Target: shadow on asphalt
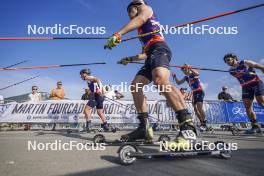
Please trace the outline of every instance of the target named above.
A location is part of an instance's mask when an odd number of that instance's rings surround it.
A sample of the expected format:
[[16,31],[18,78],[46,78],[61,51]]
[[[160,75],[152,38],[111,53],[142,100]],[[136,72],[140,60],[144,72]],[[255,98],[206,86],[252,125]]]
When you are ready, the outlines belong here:
[[88,171],[73,173],[65,174],[71,176],[134,176],[138,175],[143,176],[159,176],[192,175],[198,176],[211,175],[220,175],[218,176],[227,175],[238,175],[242,176],[251,175],[251,176],[258,175],[264,175],[263,164],[264,153],[264,149],[244,149],[233,152],[233,156],[230,160],[220,159],[217,157],[189,157],[165,158],[152,159],[138,160],[133,165],[127,166],[123,166],[119,164],[119,158],[116,156],[102,156],[101,159],[115,164],[116,166],[112,167],[104,168]]

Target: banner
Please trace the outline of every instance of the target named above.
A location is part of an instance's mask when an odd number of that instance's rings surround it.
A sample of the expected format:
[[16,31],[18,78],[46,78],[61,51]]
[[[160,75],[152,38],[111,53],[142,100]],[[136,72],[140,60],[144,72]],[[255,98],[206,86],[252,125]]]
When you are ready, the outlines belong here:
[[[0,106],[0,122],[13,123],[70,123],[85,122],[84,116],[83,112],[87,101],[77,100],[48,100],[50,101],[35,102],[13,103]],[[109,123],[137,123],[136,113],[133,101],[110,101],[104,101],[104,111],[106,118]],[[150,122],[155,122],[159,120],[157,119],[165,114],[164,109],[157,101],[148,101],[149,116]],[[98,116],[95,107],[92,111],[92,122],[97,123],[102,123]]]
[[[35,102],[13,103],[0,105],[0,123],[72,123],[85,122],[85,120],[83,112],[87,101],[77,100],[50,100],[36,103]],[[244,105],[240,102],[236,102],[208,101],[204,101],[204,110],[206,115],[206,119],[209,124],[236,123],[243,122],[249,122]],[[119,101],[107,99],[104,102],[104,111],[106,118],[109,123],[138,123],[137,116],[133,101]],[[170,124],[177,123],[177,120],[175,112],[172,108],[168,106],[167,102],[162,100],[163,101],[147,101],[149,114],[149,120],[152,124],[157,122]],[[264,123],[264,108],[255,103],[254,104],[253,108],[256,113],[258,122]],[[187,101],[187,108],[194,118],[195,123],[200,123],[198,118],[195,115],[191,101]],[[92,111],[92,123],[102,123],[97,113],[95,107]]]
[[[227,115],[229,119],[228,121],[232,123],[246,122],[250,122],[248,117],[246,113],[246,110],[243,103],[239,102],[235,102],[237,103],[226,103],[227,113]],[[254,103],[253,106],[253,110],[256,114],[257,118],[257,122],[264,123],[264,108],[259,105],[256,103]]]

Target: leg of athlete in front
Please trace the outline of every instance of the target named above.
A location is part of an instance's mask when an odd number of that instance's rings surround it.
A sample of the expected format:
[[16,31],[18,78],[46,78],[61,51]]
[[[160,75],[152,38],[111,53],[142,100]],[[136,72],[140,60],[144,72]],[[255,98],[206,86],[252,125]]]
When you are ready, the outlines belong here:
[[131,85],[131,90],[135,106],[138,113],[146,113],[147,111],[147,105],[145,96],[143,92],[143,86],[147,85],[151,82],[148,79],[141,75],[136,75],[136,76],[133,81]]
[[180,133],[178,137],[177,137],[175,141],[171,141],[179,148],[185,148],[185,149],[189,147],[191,142],[196,140],[196,130],[193,124],[193,120],[191,115],[190,115],[188,111],[187,106],[182,95],[179,90],[171,84],[169,80],[170,72],[167,68],[163,67],[157,67],[153,69],[152,74],[153,79],[154,83],[162,92],[165,96],[167,100],[176,113],[180,128]]
[[135,106],[138,114],[137,117],[139,121],[139,125],[137,129],[128,134],[121,136],[121,140],[130,141],[134,141],[140,139],[147,139],[148,119],[148,113],[147,104],[145,96],[143,92],[143,87],[144,85],[148,85],[151,82],[146,77],[139,74],[137,74],[134,79],[131,85],[131,90]]
[[[187,107],[183,97],[179,89],[178,89],[171,84],[169,80],[170,75],[170,71],[166,68],[162,67],[156,67],[152,72],[154,84],[160,88],[160,91],[164,92],[163,93],[167,100],[170,104],[172,108],[176,111],[187,109]],[[168,88],[168,91],[162,91],[163,90],[161,89],[166,89],[164,88]],[[172,90],[169,90],[170,89]]]

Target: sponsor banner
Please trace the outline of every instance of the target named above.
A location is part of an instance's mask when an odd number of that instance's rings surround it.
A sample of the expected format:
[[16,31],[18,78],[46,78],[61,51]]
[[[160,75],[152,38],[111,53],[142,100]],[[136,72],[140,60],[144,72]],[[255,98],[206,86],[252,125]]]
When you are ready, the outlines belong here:
[[[229,122],[235,122],[233,123],[244,122],[250,122],[250,121],[246,113],[246,110],[243,103],[239,102],[235,103],[226,103],[227,113],[228,118],[229,116]],[[257,122],[264,123],[264,108],[259,105],[256,103],[254,103],[253,106],[253,110],[256,114],[257,118]]]
[[[69,100],[53,101],[49,100],[51,101],[33,102],[15,103],[3,105],[0,106],[0,122],[13,123],[70,123],[85,122],[84,116],[83,112],[87,101],[77,100]],[[133,101],[113,101],[109,100],[104,102],[104,112],[109,123],[137,123],[135,107],[134,106]],[[156,101],[148,101],[148,106],[150,117],[150,122],[156,122],[160,116],[163,116],[165,108],[162,108],[160,104]],[[98,116],[95,108],[92,111],[92,121],[96,123],[102,123]]]
[[[85,120],[83,112],[86,105],[87,101],[77,100],[57,100],[53,101],[49,100],[50,101],[35,102],[13,103],[0,105],[0,123],[70,123],[85,122]],[[239,102],[230,103],[219,101],[205,101],[204,106],[207,122],[210,124],[249,122],[243,103]],[[104,104],[104,112],[109,123],[138,123],[136,112],[133,101],[114,101],[105,99]],[[148,101],[149,118],[151,123],[159,122],[164,123],[177,123],[176,115],[173,109],[168,105],[166,101]],[[264,121],[264,108],[255,103],[254,104],[254,110],[257,116],[257,121],[263,123]],[[187,107],[192,114],[196,123],[200,123],[198,119],[195,115],[191,101],[187,101]],[[102,123],[94,108],[92,111],[92,122],[97,123]]]

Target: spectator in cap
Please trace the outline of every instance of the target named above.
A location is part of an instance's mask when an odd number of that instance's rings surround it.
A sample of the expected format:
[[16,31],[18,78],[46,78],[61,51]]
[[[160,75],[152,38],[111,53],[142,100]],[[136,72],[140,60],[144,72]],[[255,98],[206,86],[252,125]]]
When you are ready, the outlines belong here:
[[221,91],[218,95],[218,99],[220,100],[227,101],[234,101],[234,99],[232,97],[227,91],[228,88],[225,86],[222,87],[222,93]]
[[[50,99],[53,100],[63,100],[65,96],[65,92],[61,81],[58,81],[57,84],[57,88],[52,89],[50,96]],[[52,131],[55,131],[56,125],[56,123],[54,123],[53,126]]]

